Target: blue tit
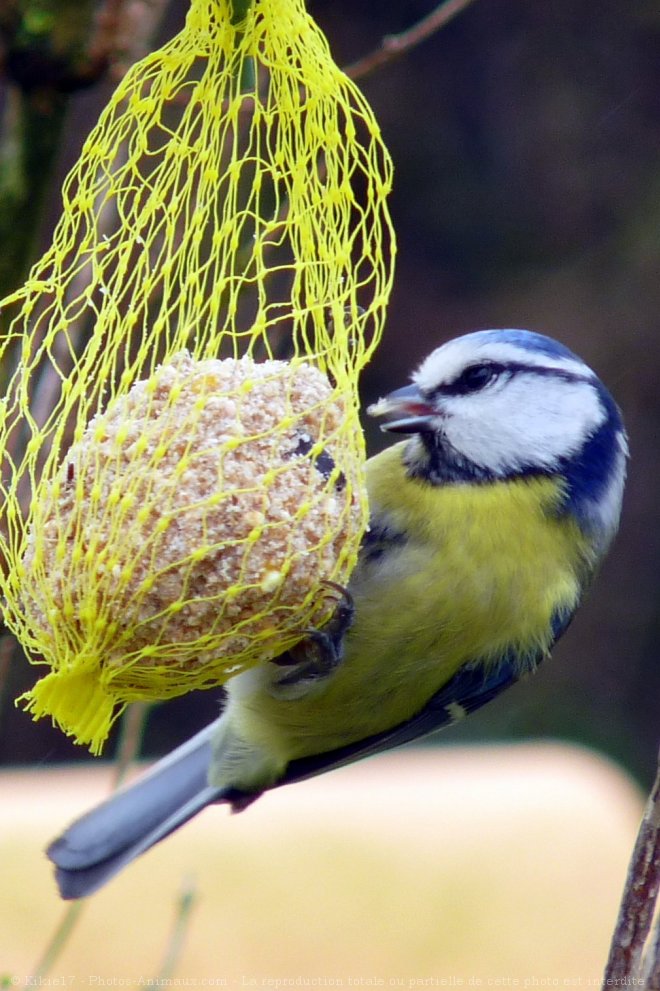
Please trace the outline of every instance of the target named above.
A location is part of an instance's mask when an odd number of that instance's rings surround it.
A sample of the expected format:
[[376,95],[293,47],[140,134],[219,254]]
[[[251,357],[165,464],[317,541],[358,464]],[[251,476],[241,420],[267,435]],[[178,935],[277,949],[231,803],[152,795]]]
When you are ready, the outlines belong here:
[[224,802],[240,810],[266,790],[303,779],[412,740],[464,717],[534,670],[567,627],[618,527],[627,461],[626,433],[616,403],[593,371],[566,347],[547,337],[520,330],[490,330],[465,335],[438,348],[420,366],[409,385],[380,400],[369,412],[386,420],[382,429],[407,437],[368,460],[366,474],[371,522],[344,600],[328,628],[288,654],[244,672],[228,682],[226,706],[219,719],[154,766],[146,775],[75,822],[48,849],[64,899],[89,895],[123,867],[211,803]]

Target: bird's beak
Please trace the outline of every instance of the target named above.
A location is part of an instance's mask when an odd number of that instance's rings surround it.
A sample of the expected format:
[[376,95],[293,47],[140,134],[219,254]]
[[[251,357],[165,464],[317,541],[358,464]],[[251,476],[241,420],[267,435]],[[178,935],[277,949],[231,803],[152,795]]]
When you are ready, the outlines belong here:
[[367,412],[373,416],[390,416],[394,418],[389,421],[381,424],[381,430],[391,432],[414,433],[425,429],[429,429],[433,420],[437,419],[438,413],[423,397],[415,385],[410,385],[397,390],[378,400],[378,402],[368,407]]

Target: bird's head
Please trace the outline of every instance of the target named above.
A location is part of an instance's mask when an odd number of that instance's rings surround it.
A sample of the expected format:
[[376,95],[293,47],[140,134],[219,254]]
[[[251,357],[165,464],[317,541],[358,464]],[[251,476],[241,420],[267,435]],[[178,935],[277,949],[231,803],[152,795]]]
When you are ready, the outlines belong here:
[[605,541],[616,530],[621,506],[627,451],[626,433],[615,402],[594,372],[565,346],[546,336],[522,330],[486,330],[455,338],[432,352],[412,376],[412,384],[390,394],[370,408],[370,414],[388,416],[383,430],[416,435],[406,447],[405,458],[410,475],[436,484],[459,483],[482,483],[534,475],[561,476],[565,481],[565,508],[573,512],[585,527],[600,530]]

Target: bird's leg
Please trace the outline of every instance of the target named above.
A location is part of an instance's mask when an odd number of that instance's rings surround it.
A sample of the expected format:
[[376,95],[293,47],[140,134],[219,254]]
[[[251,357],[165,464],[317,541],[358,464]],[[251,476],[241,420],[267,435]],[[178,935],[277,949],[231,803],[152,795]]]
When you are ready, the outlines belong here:
[[292,688],[320,680],[332,673],[342,660],[344,638],[353,621],[354,606],[352,597],[346,588],[332,581],[324,581],[323,584],[329,587],[337,596],[337,604],[330,620],[320,629],[312,628],[305,630],[305,637],[299,643],[278,657],[273,659],[272,663],[287,669],[285,674],[277,679],[274,686],[277,694]]

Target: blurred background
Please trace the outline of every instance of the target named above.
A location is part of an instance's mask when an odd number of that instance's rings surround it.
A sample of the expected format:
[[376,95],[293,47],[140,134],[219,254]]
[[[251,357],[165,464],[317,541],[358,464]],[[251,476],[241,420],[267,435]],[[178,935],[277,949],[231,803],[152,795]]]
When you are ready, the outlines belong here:
[[[475,0],[457,17],[407,55],[359,81],[376,112],[396,167],[392,209],[399,239],[398,267],[384,341],[362,381],[365,404],[404,382],[419,360],[448,337],[480,327],[526,327],[556,336],[586,359],[606,382],[623,409],[631,437],[632,460],[621,533],[589,599],[551,659],[536,676],[437,739],[438,745],[483,741],[555,739],[578,742],[610,756],[645,786],[652,779],[660,725],[660,666],[655,635],[660,633],[660,535],[657,480],[660,470],[660,400],[658,316],[660,309],[660,10],[653,0],[593,0],[532,3],[527,0]],[[0,277],[3,293],[22,283],[27,263],[46,245],[60,211],[60,185],[115,84],[122,44],[134,53],[161,43],[179,29],[188,6],[178,0],[105,4],[67,0],[1,0],[0,23],[4,44],[0,147]],[[1,654],[0,763],[10,766],[90,759],[44,720],[35,724],[12,702],[38,675],[3,639]],[[421,0],[376,3],[371,0],[310,0],[309,8],[326,33],[338,64],[348,65],[428,13],[431,5]],[[142,751],[148,755],[164,752],[217,714],[219,693],[206,691],[152,709]],[[375,452],[383,440],[377,429],[366,423],[369,450]],[[17,134],[29,137],[17,158]]]

